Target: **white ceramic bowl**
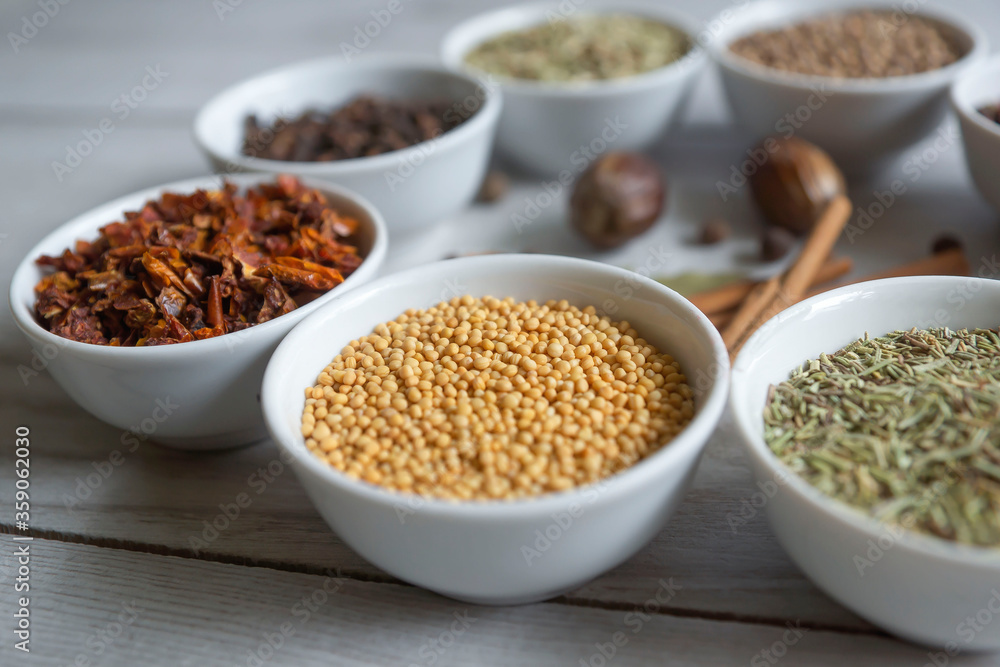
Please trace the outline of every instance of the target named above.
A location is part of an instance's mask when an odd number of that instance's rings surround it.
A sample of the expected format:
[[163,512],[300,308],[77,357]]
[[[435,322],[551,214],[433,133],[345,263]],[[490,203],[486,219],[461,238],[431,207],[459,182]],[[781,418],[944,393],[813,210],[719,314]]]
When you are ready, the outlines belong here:
[[563,84],[496,77],[468,67],[464,61],[466,54],[483,42],[504,32],[523,29],[547,22],[552,15],[560,16],[572,3],[543,2],[507,7],[476,16],[457,25],[445,37],[442,43],[442,56],[446,65],[456,71],[476,72],[489,86],[503,89],[504,107],[497,138],[497,148],[505,157],[530,170],[549,175],[567,173],[566,179],[581,172],[594,157],[608,150],[641,150],[658,141],[706,60],[697,42],[699,23],[665,6],[630,0],[622,1],[598,0],[584,3],[577,11],[565,15],[570,18],[587,13],[625,13],[639,15],[670,24],[688,34],[694,48],[677,62],[637,76],[586,83]]
[[1000,125],[988,119],[977,110],[983,106],[1000,103],[1000,55],[994,55],[988,59],[970,66],[953,85],[951,92],[951,102],[960,122],[967,165],[975,185],[984,198],[1000,212]]
[[[262,405],[269,430],[323,518],[360,555],[391,574],[444,595],[476,603],[511,604],[547,599],[572,589],[629,558],[659,531],[681,500],[726,402],[729,360],[719,335],[704,315],[681,296],[658,283],[621,268],[578,259],[540,255],[494,255],[443,261],[382,278],[325,306],[294,329],[276,351],[264,375]],[[410,308],[431,306],[465,293],[540,300],[564,298],[579,306],[593,305],[616,319],[627,319],[647,340],[676,357],[696,391],[696,418],[677,438],[641,463],[596,485],[529,500],[456,503],[399,494],[349,478],[314,456],[305,446],[300,426],[305,390],[348,342]]]
[[[748,341],[733,366],[731,405],[750,456],[751,466],[761,488],[769,491],[765,509],[776,537],[797,565],[830,596],[869,621],[900,637],[941,648],[951,644],[965,650],[1000,650],[1000,550],[964,546],[897,528],[891,529],[850,506],[825,495],[792,472],[770,450],[763,440],[763,411],[769,386],[783,381],[794,368],[823,352],[833,352],[866,333],[876,337],[897,329],[947,326],[953,329],[972,327],[995,328],[1000,322],[1000,281],[963,277],[913,277],[874,281],[837,289],[795,305],[771,320]],[[966,618],[987,615],[993,620],[974,633]]]
[[[435,60],[413,55],[362,56],[351,63],[339,56],[285,66],[241,82],[218,94],[201,108],[194,122],[194,137],[217,171],[227,173],[238,171],[290,173],[321,178],[351,189],[372,202],[385,218],[393,233],[423,229],[463,209],[472,201],[480,186],[487,167],[501,105],[500,93],[482,86],[472,77],[446,70]],[[287,162],[246,156],[241,153],[245,117],[255,113],[260,123],[272,122],[278,117],[291,118],[310,108],[326,110],[341,106],[366,93],[397,99],[413,98],[454,100],[454,112],[467,121],[436,138],[408,148],[376,156],[327,162]]]
[[[260,380],[272,351],[293,326],[337,296],[374,277],[383,263],[387,244],[385,226],[379,213],[367,202],[347,190],[320,181],[304,179],[305,184],[321,189],[334,207],[358,218],[357,246],[365,261],[339,286],[310,303],[266,323],[220,337],[165,346],[120,348],[70,341],[44,330],[34,318],[34,287],[45,273],[34,261],[43,254],[58,255],[78,239],[94,240],[100,227],[123,218],[123,212],[139,210],[147,200],[158,198],[163,192],[191,193],[198,189],[218,189],[221,179],[211,176],[170,183],[127,195],[91,210],[60,226],[29,251],[13,275],[9,300],[14,319],[34,349],[35,357],[24,361],[25,365],[42,366],[78,405],[97,418],[123,430],[122,443],[147,439],[179,449],[220,449],[248,443],[267,435],[259,405]],[[256,174],[229,177],[242,190],[249,185],[275,180],[272,176]]]
[[839,79],[788,73],[753,63],[730,52],[729,45],[737,39],[759,30],[780,28],[827,13],[861,8],[885,10],[907,16],[904,8],[910,5],[892,0],[813,0],[807,3],[796,0],[763,0],[721,13],[710,25],[718,27],[707,47],[719,69],[732,112],[739,123],[761,138],[767,135],[799,136],[824,148],[848,171],[866,171],[931,133],[942,122],[947,110],[947,88],[967,66],[985,57],[989,49],[983,29],[961,15],[937,6],[921,4],[916,15],[935,20],[949,28],[967,55],[948,67],[911,76],[871,79]]

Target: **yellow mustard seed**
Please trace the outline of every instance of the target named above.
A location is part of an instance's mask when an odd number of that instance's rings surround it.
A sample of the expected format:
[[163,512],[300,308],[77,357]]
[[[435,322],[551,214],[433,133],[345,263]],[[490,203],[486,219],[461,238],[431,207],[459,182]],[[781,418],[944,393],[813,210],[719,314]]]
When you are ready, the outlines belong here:
[[629,324],[599,316],[593,307],[578,309],[565,301],[529,302],[465,295],[424,310],[411,309],[348,345],[318,374],[316,386],[307,389],[301,429],[308,448],[319,458],[351,477],[403,492],[453,500],[513,499],[560,491],[594,482],[627,468],[666,444],[690,422],[694,413],[693,392],[677,362],[645,341]]

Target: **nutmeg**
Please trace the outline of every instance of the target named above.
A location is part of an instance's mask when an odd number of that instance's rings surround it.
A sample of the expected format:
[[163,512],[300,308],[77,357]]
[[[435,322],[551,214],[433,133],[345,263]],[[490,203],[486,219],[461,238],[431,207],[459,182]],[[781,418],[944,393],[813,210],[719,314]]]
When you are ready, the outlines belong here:
[[658,218],[663,208],[666,195],[666,188],[661,171],[656,164],[638,153],[614,152],[601,157],[588,167],[576,183],[571,197],[569,219],[570,225],[597,247],[606,249],[616,247],[648,230]]
[[810,231],[826,207],[837,195],[846,194],[846,184],[843,174],[826,152],[807,141],[794,137],[787,138],[769,137],[761,143],[760,149],[769,156],[750,179],[750,186],[755,201],[769,223],[780,226],[800,234]]

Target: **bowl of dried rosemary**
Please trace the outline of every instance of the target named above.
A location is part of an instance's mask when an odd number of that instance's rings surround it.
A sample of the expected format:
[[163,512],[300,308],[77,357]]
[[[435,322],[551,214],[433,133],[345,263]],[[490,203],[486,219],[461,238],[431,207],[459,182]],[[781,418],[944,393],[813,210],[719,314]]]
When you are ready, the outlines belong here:
[[440,56],[450,70],[483,78],[503,91],[504,105],[497,132],[497,148],[507,159],[530,171],[557,177],[566,186],[598,156],[609,150],[643,150],[656,143],[668,128],[707,60],[700,44],[701,24],[668,6],[640,0],[592,0],[582,6],[565,2],[542,2],[503,7],[480,14],[456,25],[442,40]]
[[820,588],[862,617],[898,636],[935,647],[951,657],[962,651],[1000,650],[1000,331],[1000,281],[974,277],[925,276],[874,281],[833,290],[793,306],[765,324],[746,344],[735,362],[730,403],[744,439],[772,529],[787,553]]

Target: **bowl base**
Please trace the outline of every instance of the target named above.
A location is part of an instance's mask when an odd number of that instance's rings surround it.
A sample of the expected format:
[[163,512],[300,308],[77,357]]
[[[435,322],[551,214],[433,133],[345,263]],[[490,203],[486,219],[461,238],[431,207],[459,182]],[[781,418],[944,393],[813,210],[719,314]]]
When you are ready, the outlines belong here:
[[567,586],[541,593],[535,593],[520,595],[488,595],[484,596],[464,594],[432,589],[435,593],[456,600],[482,606],[514,606],[538,603],[558,597],[577,589],[589,581],[588,579]]
[[234,433],[210,436],[174,438],[166,437],[153,437],[149,440],[157,445],[167,448],[188,451],[217,451],[244,447],[265,440],[268,436],[266,430],[262,427],[253,427]]

